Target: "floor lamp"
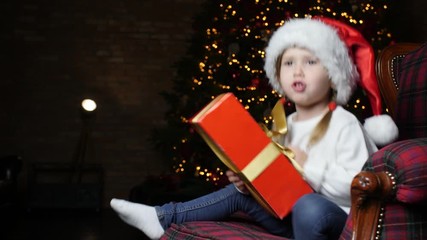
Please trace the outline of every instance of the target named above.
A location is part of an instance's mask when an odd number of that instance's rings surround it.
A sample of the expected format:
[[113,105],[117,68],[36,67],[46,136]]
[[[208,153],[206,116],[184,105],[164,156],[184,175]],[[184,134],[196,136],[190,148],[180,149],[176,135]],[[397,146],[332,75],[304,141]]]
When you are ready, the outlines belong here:
[[74,157],[73,162],[73,171],[71,179],[71,183],[80,183],[82,176],[82,171],[84,166],[85,158],[87,157],[89,140],[95,116],[97,106],[95,101],[91,99],[84,99],[81,103],[81,107],[82,127],[80,137]]

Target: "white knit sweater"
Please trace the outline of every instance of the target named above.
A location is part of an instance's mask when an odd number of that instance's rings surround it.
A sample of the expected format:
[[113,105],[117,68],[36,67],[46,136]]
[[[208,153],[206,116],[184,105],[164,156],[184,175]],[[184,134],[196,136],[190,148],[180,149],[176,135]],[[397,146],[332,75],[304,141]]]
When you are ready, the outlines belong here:
[[305,121],[293,121],[295,113],[291,114],[287,119],[289,131],[284,140],[283,144],[286,146],[296,146],[306,151],[308,157],[304,167],[304,177],[315,191],[325,196],[339,206],[348,213],[351,205],[350,192],[351,182],[353,178],[361,169],[370,154],[377,151],[377,147],[367,135],[363,127],[358,120],[353,114],[338,106],[333,112],[327,132],[321,140],[313,146],[308,147],[308,140],[313,129],[323,116],[319,116]]

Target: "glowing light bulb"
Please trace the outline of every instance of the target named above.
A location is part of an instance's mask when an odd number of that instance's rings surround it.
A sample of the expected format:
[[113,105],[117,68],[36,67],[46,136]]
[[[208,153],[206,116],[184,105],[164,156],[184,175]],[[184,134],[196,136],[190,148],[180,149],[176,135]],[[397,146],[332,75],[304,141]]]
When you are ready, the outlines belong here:
[[96,102],[91,99],[84,99],[81,104],[82,108],[86,111],[90,112],[94,111],[97,107]]

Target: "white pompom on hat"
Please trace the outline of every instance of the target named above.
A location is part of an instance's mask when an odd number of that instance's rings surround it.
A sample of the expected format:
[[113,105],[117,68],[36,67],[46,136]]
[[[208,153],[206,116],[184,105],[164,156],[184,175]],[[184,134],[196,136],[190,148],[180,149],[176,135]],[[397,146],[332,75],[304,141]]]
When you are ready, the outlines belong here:
[[266,55],[264,68],[270,84],[276,91],[284,95],[276,70],[276,62],[282,55],[285,50],[291,47],[300,47],[310,50],[321,62],[327,70],[336,91],[336,102],[340,105],[345,105],[352,95],[358,84],[364,89],[368,96],[373,112],[373,116],[365,120],[364,128],[377,145],[383,146],[396,140],[398,136],[398,129],[389,115],[381,115],[382,111],[382,106],[380,93],[375,73],[375,56],[372,47],[364,38],[360,32],[349,26],[339,21],[327,18],[318,18],[291,19],[273,33],[266,49]]

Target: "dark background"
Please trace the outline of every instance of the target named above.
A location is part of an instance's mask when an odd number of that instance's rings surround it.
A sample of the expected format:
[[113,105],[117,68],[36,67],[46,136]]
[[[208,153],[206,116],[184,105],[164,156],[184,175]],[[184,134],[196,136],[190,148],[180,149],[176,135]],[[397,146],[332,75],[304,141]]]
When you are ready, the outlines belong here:
[[150,130],[155,126],[164,122],[163,116],[167,106],[158,92],[170,88],[175,71],[173,65],[186,51],[192,32],[191,25],[200,5],[200,0],[141,0],[45,1],[24,1],[1,1],[0,5],[2,30],[0,34],[1,44],[0,58],[3,75],[0,82],[1,95],[0,134],[0,156],[15,154],[22,156],[24,163],[20,184],[21,193],[25,199],[27,185],[32,167],[35,162],[72,163],[79,140],[82,124],[80,113],[80,102],[85,98],[93,98],[98,105],[86,156],[85,163],[100,163],[104,170],[104,207],[114,197],[127,198],[131,187],[143,181],[147,175],[158,175],[169,170],[168,166],[152,148],[147,139]]

